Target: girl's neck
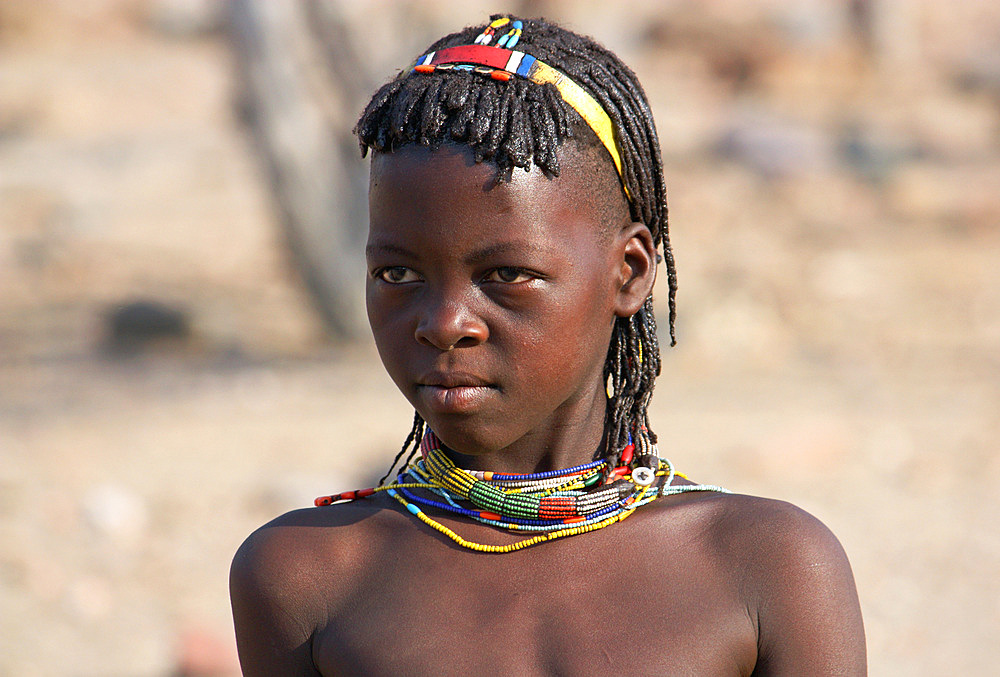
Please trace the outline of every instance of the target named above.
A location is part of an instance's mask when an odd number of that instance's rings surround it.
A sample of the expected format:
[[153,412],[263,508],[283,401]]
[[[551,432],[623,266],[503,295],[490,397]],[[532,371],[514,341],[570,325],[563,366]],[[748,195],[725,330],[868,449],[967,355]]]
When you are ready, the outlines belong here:
[[474,455],[463,454],[445,447],[446,453],[458,467],[473,470],[485,470],[504,473],[526,474],[568,468],[592,461],[604,451],[606,443],[602,420],[599,425],[573,426],[546,430],[540,434],[530,434],[505,448],[490,453]]

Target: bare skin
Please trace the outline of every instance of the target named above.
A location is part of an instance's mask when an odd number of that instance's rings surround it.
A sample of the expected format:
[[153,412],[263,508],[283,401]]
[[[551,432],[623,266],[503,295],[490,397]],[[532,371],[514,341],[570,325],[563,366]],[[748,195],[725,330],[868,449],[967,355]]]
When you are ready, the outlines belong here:
[[[850,566],[837,540],[819,521],[789,504],[741,495],[693,494],[663,498],[609,528],[498,556],[462,550],[381,494],[355,503],[288,513],[251,534],[233,560],[231,590],[241,662],[245,675],[594,675],[642,673],[673,675],[865,675],[864,633]],[[409,148],[373,159],[368,300],[369,314],[380,355],[395,383],[465,467],[527,473],[586,462],[602,444],[604,408],[602,369],[614,317],[633,314],[653,287],[655,252],[647,229],[624,218],[609,224],[605,201],[589,197],[618,189],[613,169],[595,176],[590,163],[564,162],[561,177],[517,172],[509,184],[494,185],[491,165],[475,165],[461,148]],[[433,517],[472,541],[502,545],[524,537],[434,512]]]

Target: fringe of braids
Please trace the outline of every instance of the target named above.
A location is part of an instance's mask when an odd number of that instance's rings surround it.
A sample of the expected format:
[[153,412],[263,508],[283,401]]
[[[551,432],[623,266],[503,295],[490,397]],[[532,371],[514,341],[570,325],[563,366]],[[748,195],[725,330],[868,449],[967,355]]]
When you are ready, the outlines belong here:
[[[380,88],[366,107],[355,128],[363,157],[370,149],[388,153],[412,143],[435,148],[448,141],[470,146],[477,162],[490,161],[498,166],[497,181],[508,179],[514,168],[529,169],[532,163],[550,175],[559,175],[558,146],[587,125],[551,85],[540,86],[518,77],[502,82],[463,70],[423,74],[402,73]],[[622,153],[622,175],[629,192],[631,219],[647,225],[657,246],[662,248],[667,273],[670,340],[675,345],[675,318],[676,272],[668,235],[666,190],[658,139],[648,101],[636,75],[612,52],[586,37],[539,19],[525,21],[518,49],[565,73],[596,99],[613,121]],[[605,366],[609,395],[605,424],[605,457],[617,466],[630,437],[635,442],[637,463],[657,439],[650,429],[647,410],[661,363],[651,296],[634,316],[616,320]],[[417,453],[425,422],[416,414],[412,429],[383,482],[407,451],[406,464]],[[427,48],[425,52],[472,43],[485,24],[448,35]]]

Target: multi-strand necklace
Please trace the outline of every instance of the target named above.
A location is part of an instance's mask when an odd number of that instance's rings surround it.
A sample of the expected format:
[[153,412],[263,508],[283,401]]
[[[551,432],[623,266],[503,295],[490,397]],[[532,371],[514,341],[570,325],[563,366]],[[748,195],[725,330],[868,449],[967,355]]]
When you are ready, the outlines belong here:
[[[314,501],[317,506],[360,499],[384,490],[420,520],[464,547],[481,552],[502,553],[518,550],[547,541],[597,530],[623,520],[640,507],[666,495],[696,491],[727,492],[723,488],[712,485],[672,485],[674,478],[685,476],[675,472],[670,462],[652,455],[642,455],[645,465],[633,465],[634,446],[630,444],[622,452],[622,464],[608,472],[606,459],[564,469],[528,474],[509,474],[461,469],[445,453],[439,439],[429,429],[420,442],[421,457],[402,470],[395,481],[387,485],[320,497]],[[426,507],[465,516],[480,522],[512,531],[535,534],[512,544],[499,546],[470,542],[427,514]]]

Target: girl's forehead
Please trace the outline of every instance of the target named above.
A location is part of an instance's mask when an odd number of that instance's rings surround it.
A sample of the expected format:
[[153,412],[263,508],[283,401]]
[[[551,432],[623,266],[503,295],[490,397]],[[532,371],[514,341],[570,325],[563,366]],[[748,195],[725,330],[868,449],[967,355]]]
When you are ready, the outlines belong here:
[[414,145],[389,153],[375,153],[372,158],[369,201],[372,230],[411,228],[416,222],[431,223],[444,230],[488,226],[486,233],[537,229],[549,230],[564,221],[587,226],[576,230],[578,236],[590,232],[603,235],[629,223],[628,212],[613,166],[602,172],[582,153],[566,153],[558,176],[548,174],[533,165],[528,171],[516,169],[508,176],[499,175],[495,163],[477,161],[469,147],[447,144],[435,149]]

